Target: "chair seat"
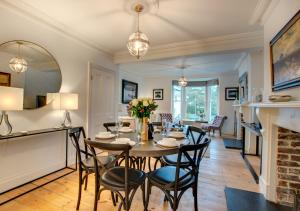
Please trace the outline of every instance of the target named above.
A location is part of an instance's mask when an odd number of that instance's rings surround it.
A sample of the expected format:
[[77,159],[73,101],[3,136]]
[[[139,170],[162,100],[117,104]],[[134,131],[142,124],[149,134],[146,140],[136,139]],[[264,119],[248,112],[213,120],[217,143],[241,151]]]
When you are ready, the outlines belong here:
[[[176,154],[172,154],[174,155],[167,155],[162,157],[163,162],[167,164],[168,165],[174,165],[174,167],[177,163],[178,155]],[[183,155],[181,158],[181,163],[180,161],[181,166],[189,165],[189,162],[187,158],[185,158],[187,157]]]
[[[105,165],[106,164],[107,164],[113,160],[114,158],[114,156],[97,156],[97,158],[100,162],[101,160],[101,163]],[[93,157],[89,157],[81,162],[88,168],[94,168],[94,161]]]
[[[105,172],[102,176],[101,179],[101,184],[104,186],[108,186],[120,189],[124,189],[125,187],[125,168],[123,167],[113,167]],[[146,174],[142,171],[130,168],[128,170],[128,180],[129,188],[132,187],[136,187],[143,184],[146,177]]]
[[[176,172],[176,167],[174,166],[166,166],[149,173],[148,178],[152,183],[156,183],[162,185],[167,185],[167,184],[175,182]],[[188,176],[179,182],[179,189],[189,184],[194,181],[194,177],[191,175]],[[180,167],[179,176],[179,178],[183,176],[188,172]]]

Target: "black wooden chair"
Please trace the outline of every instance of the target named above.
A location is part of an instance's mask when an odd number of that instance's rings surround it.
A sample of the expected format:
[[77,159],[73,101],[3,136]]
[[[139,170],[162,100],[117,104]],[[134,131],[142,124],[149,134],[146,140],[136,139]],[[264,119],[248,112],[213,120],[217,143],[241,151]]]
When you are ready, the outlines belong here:
[[[88,180],[88,175],[92,173],[94,173],[94,162],[92,154],[88,152],[88,149],[86,144],[86,142],[81,140],[86,140],[86,135],[83,127],[76,127],[69,130],[69,136],[76,150],[77,155],[78,159],[79,179],[79,188],[77,204],[76,208],[78,211],[80,204],[82,190],[82,186],[85,184],[84,190],[88,189],[87,188]],[[103,163],[108,163],[109,161],[113,159],[113,157],[111,156],[102,156],[98,154],[98,159],[102,160]]]
[[[108,132],[112,132],[114,131],[110,128],[115,127],[116,127],[116,123],[114,122],[110,122],[106,123],[103,123],[103,125],[107,131]],[[129,127],[130,125],[130,123],[128,122],[123,122],[123,126],[125,127]]]
[[[199,144],[206,134],[206,132],[201,129],[197,127],[191,126],[189,126],[186,132],[186,136],[193,142],[190,144]],[[178,157],[177,153],[172,155],[161,156],[161,162],[163,166],[168,165],[176,166]],[[181,158],[181,165],[182,167],[188,165],[189,165],[189,160],[183,155]]]
[[[206,138],[203,143],[192,145],[184,145],[179,148],[176,166],[165,166],[158,169],[148,174],[147,195],[145,209],[147,210],[148,205],[152,186],[157,187],[164,192],[166,198],[169,202],[171,207],[173,211],[177,210],[179,202],[184,192],[190,188],[193,190],[194,204],[195,211],[199,210],[198,209],[197,190],[198,184],[198,180],[199,166],[202,159],[210,143],[210,139]],[[181,166],[181,161],[183,155],[187,158],[188,165],[184,167]],[[195,152],[193,156],[190,155],[191,152]],[[172,196],[171,192],[175,192]]]
[[[126,211],[129,211],[133,198],[137,190],[140,185],[142,190],[143,196],[143,202],[145,205],[145,182],[146,174],[142,171],[131,168],[129,168],[129,151],[131,148],[131,146],[127,144],[117,144],[103,143],[94,141],[86,140],[86,143],[89,145],[94,158],[94,162],[99,164],[99,166],[95,165],[94,172],[95,170],[95,192],[94,211],[98,210],[97,209],[97,202],[100,198],[101,192],[105,190],[109,190],[116,194],[118,198],[122,199],[118,209],[120,211],[123,206]],[[115,151],[119,153],[119,154],[115,156],[115,159],[104,165],[101,160],[100,161],[96,155],[95,148],[106,151]],[[119,159],[123,159],[125,156],[125,166],[115,166],[115,164]],[[124,191],[124,196],[120,193]],[[100,185],[103,187],[100,189]]]

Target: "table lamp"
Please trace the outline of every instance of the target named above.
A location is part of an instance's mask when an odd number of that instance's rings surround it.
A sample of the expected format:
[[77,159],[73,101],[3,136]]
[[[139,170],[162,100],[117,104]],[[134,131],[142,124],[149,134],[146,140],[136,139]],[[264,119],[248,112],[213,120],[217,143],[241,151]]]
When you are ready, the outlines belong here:
[[72,123],[69,111],[72,110],[77,110],[78,108],[78,94],[70,93],[47,93],[47,104],[53,101],[52,104],[54,109],[63,110],[65,110],[65,115],[64,120],[62,124],[63,127],[71,127],[72,125]]
[[23,96],[24,90],[21,88],[16,88],[10,87],[0,86],[0,111],[2,111],[0,118],[0,126],[1,126],[3,121],[6,124],[7,130],[4,134],[0,134],[1,136],[5,136],[10,135],[12,131],[12,127],[9,121],[7,111],[12,111],[23,110]]

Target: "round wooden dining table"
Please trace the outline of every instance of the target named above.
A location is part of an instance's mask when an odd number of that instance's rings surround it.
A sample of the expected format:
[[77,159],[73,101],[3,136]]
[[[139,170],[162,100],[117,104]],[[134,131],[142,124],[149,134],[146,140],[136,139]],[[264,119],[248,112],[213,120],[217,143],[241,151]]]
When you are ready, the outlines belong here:
[[[132,133],[120,133],[118,137],[121,138],[128,138],[131,140],[136,142],[136,143],[132,148],[130,151],[130,156],[141,157],[160,157],[165,155],[176,154],[178,153],[178,148],[180,147],[172,147],[174,148],[165,147],[158,145],[156,142],[162,139],[164,137],[159,133],[155,134],[153,139],[150,139],[146,141],[137,141],[137,137],[136,133],[130,132]],[[176,143],[177,141],[179,145],[186,145],[190,143],[189,139],[187,138],[184,138],[180,139],[176,139]],[[96,141],[107,142],[111,142],[116,140],[116,137],[109,139],[100,139],[96,137]]]

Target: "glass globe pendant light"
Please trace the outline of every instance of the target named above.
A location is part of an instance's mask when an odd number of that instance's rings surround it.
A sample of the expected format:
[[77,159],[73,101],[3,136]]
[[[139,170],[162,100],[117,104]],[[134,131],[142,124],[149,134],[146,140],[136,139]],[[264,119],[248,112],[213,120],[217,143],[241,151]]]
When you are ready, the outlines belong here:
[[139,16],[141,12],[142,12],[144,8],[143,5],[139,4],[137,4],[134,8],[134,9],[138,16],[138,20],[137,31],[129,36],[129,39],[127,43],[127,47],[131,55],[137,57],[137,59],[139,59],[146,54],[149,48],[149,40],[147,36],[139,30]]
[[18,42],[17,41],[18,47],[18,56],[13,58],[9,61],[9,66],[12,71],[19,73],[25,72],[27,70],[28,66],[28,64],[26,60],[21,57],[20,52],[20,47],[22,43]]
[[187,86],[188,81],[187,80],[184,76],[183,72],[185,68],[183,65],[181,68],[180,66],[182,75],[178,80],[178,82],[179,86],[183,87]]

